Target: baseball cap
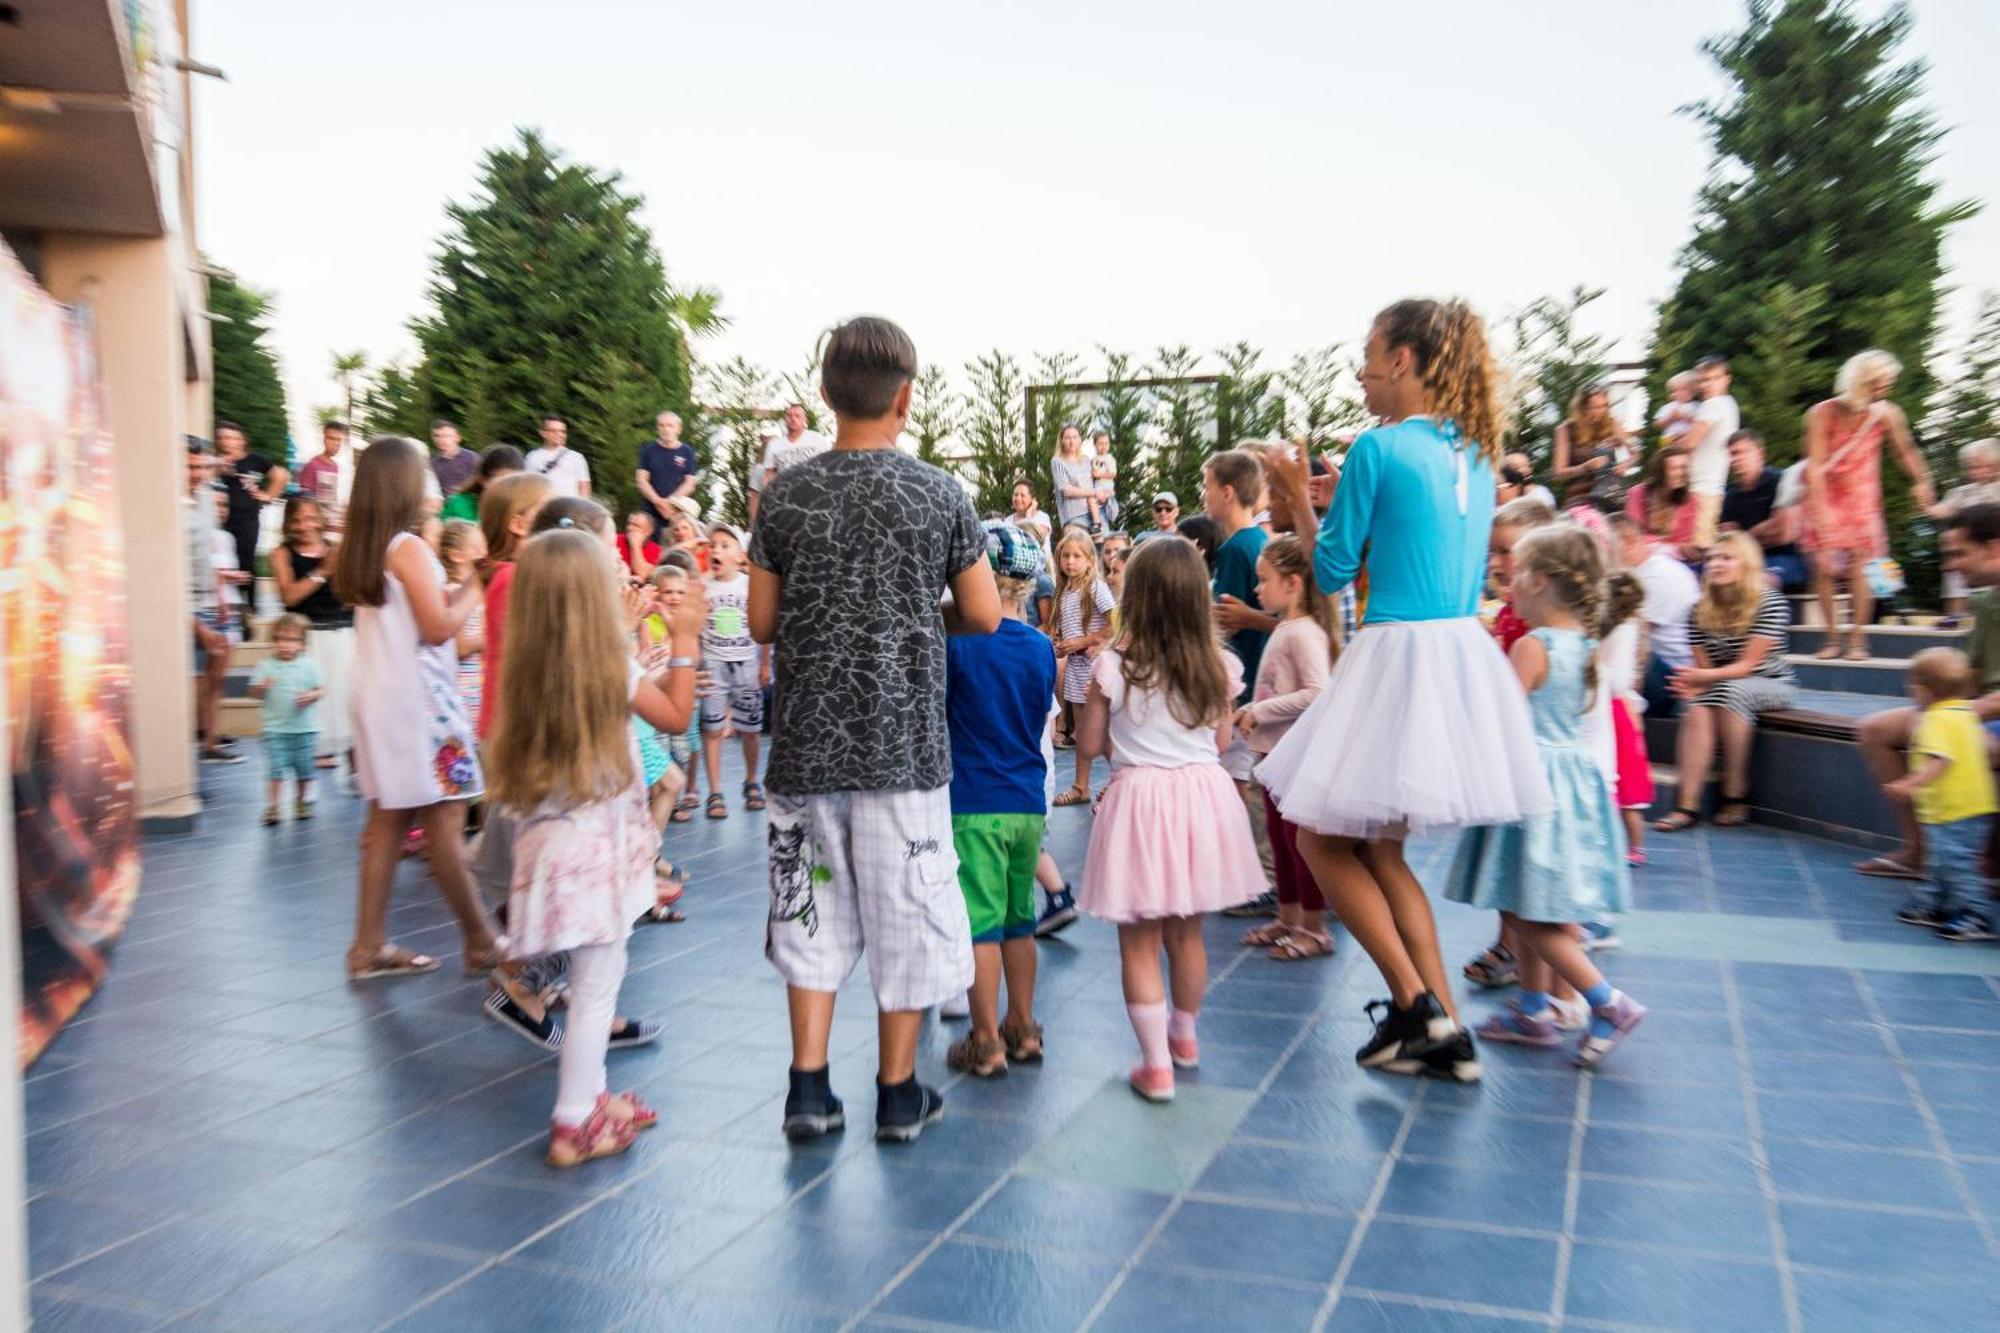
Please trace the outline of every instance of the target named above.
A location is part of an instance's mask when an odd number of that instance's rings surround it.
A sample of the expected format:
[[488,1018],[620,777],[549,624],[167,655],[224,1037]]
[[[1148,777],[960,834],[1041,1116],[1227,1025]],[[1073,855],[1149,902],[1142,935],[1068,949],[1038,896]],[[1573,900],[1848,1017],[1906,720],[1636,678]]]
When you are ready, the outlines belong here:
[[729,533],[739,546],[747,547],[748,541],[747,535],[740,529],[726,522],[717,521],[709,524],[706,529],[707,535],[711,537],[718,532]]
[[1042,553],[1039,544],[1027,535],[1009,524],[999,521],[989,521],[985,526],[988,558],[997,576],[1025,579],[1035,578],[1042,570]]
[[1171,491],[1162,491],[1155,494],[1152,498],[1151,504],[1156,506],[1164,502],[1176,508],[1180,508],[1178,498]]

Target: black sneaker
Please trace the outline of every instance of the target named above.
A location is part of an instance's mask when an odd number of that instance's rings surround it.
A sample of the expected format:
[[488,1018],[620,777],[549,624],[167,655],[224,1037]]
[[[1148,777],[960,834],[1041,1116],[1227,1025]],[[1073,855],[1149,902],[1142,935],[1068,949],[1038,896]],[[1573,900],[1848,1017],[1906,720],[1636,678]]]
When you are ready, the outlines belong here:
[[1048,895],[1046,906],[1035,925],[1034,934],[1037,938],[1049,937],[1059,933],[1075,922],[1079,915],[1071,887],[1066,883],[1059,892]]
[[1459,1032],[1434,996],[1424,992],[1408,1010],[1399,1009],[1390,1001],[1373,1001],[1364,1007],[1372,1018],[1380,1011],[1375,1033],[1356,1053],[1356,1062],[1363,1067],[1404,1074],[1425,1073],[1425,1053],[1432,1048],[1448,1042]]
[[553,1015],[546,1013],[539,1022],[513,1001],[504,990],[494,989],[488,995],[483,1005],[484,1012],[491,1018],[530,1043],[545,1051],[558,1051],[562,1045],[563,1029],[556,1023]]
[[1996,935],[1989,921],[1980,913],[1966,908],[1954,914],[1948,922],[1938,928],[1939,937],[1956,942],[1982,942],[1996,939]]
[[1936,929],[1947,925],[1948,918],[1934,903],[1923,899],[1913,899],[1898,910],[1897,919],[1903,923]]
[[649,1044],[657,1040],[663,1032],[663,1024],[657,1020],[641,1019],[625,1019],[622,1025],[614,1028],[608,1043],[608,1050],[628,1049]]
[[912,1142],[920,1136],[925,1127],[943,1114],[945,1100],[936,1090],[920,1083],[914,1076],[894,1086],[881,1084],[878,1076],[878,1103],[876,1137],[878,1141]]
[[844,1106],[831,1090],[829,1072],[825,1067],[812,1071],[790,1070],[790,1090],[786,1100],[782,1130],[787,1139],[797,1143],[813,1139],[844,1128]]
[[1455,1029],[1450,1037],[1440,1042],[1427,1043],[1416,1056],[1421,1065],[1418,1072],[1424,1076],[1462,1083],[1478,1082],[1482,1075],[1472,1034],[1461,1027]]
[[247,761],[246,756],[222,744],[202,748],[200,755],[201,762],[223,765],[232,765],[241,764]]

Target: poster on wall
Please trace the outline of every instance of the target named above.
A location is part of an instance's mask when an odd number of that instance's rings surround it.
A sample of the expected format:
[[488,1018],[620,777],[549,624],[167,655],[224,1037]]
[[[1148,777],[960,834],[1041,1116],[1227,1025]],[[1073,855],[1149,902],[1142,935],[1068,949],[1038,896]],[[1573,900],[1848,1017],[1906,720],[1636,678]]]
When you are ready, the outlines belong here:
[[139,885],[139,864],[133,764],[129,744],[130,672],[125,614],[122,536],[117,514],[113,451],[88,312],[59,305],[38,286],[5,246],[0,244],[0,628],[4,628],[6,723],[22,949],[22,1060],[31,1064],[100,984]]

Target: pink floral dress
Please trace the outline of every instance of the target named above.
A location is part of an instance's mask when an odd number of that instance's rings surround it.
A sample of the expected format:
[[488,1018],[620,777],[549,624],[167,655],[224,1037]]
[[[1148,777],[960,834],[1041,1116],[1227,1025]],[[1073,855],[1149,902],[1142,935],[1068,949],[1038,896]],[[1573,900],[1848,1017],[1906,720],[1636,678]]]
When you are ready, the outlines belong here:
[[[414,809],[450,800],[470,800],[484,792],[471,726],[459,695],[457,651],[454,642],[433,645],[422,642],[407,591],[395,574],[386,575],[383,606],[355,608],[355,642],[349,697],[353,726],[357,786],[363,795],[383,809]],[[391,540],[388,551],[421,538],[402,532]],[[428,556],[443,586],[442,566]]]
[[1877,404],[1857,417],[1850,413],[1844,417],[1834,403],[1823,403],[1813,410],[1821,415],[1826,433],[1827,455],[1823,471],[1824,521],[1820,523],[1810,496],[1803,507],[1802,547],[1810,553],[1858,553],[1866,557],[1885,557],[1889,551],[1881,490],[1881,448],[1887,428],[1887,416]]
[[[509,951],[518,958],[623,941],[635,920],[658,900],[652,869],[661,844],[649,813],[638,746],[628,732],[633,778],[625,788],[606,799],[566,809],[547,803],[529,815],[517,814],[508,914]],[[630,687],[635,690],[641,674],[635,662],[630,670]]]

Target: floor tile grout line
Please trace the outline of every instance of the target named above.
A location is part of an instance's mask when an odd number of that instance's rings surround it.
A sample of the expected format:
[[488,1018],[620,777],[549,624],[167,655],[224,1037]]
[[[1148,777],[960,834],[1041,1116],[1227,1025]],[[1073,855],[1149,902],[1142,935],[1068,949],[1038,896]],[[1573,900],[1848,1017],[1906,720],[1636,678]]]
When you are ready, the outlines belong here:
[[1310,1326],[1313,1333],[1319,1333],[1327,1327],[1340,1300],[1365,1238],[1379,1211],[1380,1204],[1426,1100],[1428,1086],[1420,1080],[1362,1208],[1326,1292]]
[[[1908,1093],[1936,1150],[1945,1163],[1945,1170],[1964,1209],[1978,1231],[1990,1255],[2000,1260],[2000,1239],[1992,1222],[1985,1216],[1977,1197],[1966,1180],[1957,1158],[1937,1116],[1914,1073],[1902,1056],[1901,1045],[1894,1033],[1884,1028],[1884,1040],[1889,1046]],[[1865,1007],[1881,1018],[1880,999],[1857,969],[1855,979]]]
[[1566,1295],[1572,1261],[1581,1187],[1585,1140],[1590,1128],[1589,1113],[1593,1082],[1588,1074],[1579,1072],[1577,1079],[1571,1135],[1566,1157],[1563,1217],[1558,1241],[1550,1312],[1554,1326],[1561,1327],[1566,1311]]
[[1454,1300],[1447,1298],[1362,1287],[1349,1288],[1349,1293],[1371,1300],[1422,1309],[1487,1318],[1502,1318],[1547,1324],[1551,1322],[1549,1314],[1522,1308]]
[[1749,1054],[1748,1036],[1733,966],[1723,967],[1721,985],[1733,1029],[1732,1043],[1744,1105],[1752,1165],[1762,1194],[1788,1333],[1803,1333],[1803,1321],[1778,1192],[1763,1131],[1761,1107],[1753,1080]]

